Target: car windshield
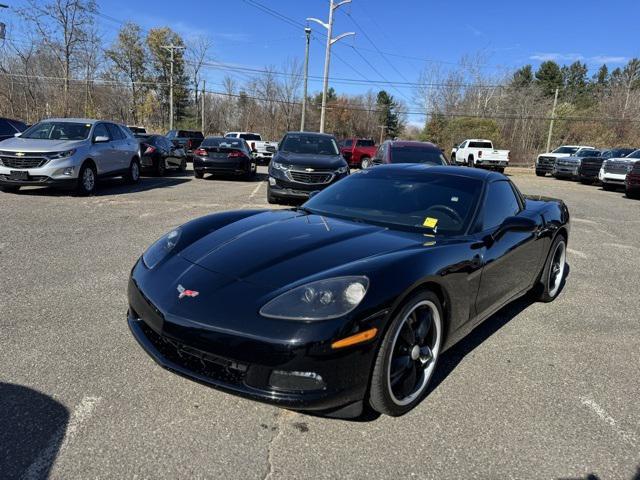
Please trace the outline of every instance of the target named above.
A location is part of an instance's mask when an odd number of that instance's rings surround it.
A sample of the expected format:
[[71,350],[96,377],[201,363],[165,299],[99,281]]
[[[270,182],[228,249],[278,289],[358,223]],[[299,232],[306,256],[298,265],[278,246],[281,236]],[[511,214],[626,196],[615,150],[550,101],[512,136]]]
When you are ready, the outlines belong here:
[[405,171],[383,167],[376,167],[350,176],[321,191],[304,204],[304,208],[315,214],[377,224],[403,230],[450,235],[463,233],[471,222],[483,186],[481,180],[458,175],[437,173]]
[[201,147],[205,148],[212,147],[234,148],[238,149],[242,148],[243,139],[225,138],[207,138],[201,143]]
[[624,158],[629,158],[640,159],[640,150],[636,150],[630,154],[626,157]]
[[247,141],[261,141],[261,137],[260,135],[247,133],[248,134],[240,134],[240,138],[241,138]]
[[575,155],[578,157],[596,157],[600,156],[600,152],[596,150],[582,150]]
[[446,160],[440,151],[431,147],[413,146],[395,146],[391,148],[390,163],[426,163],[436,165],[446,165]]
[[363,139],[361,140],[357,140],[357,146],[364,147],[375,147],[375,142],[372,140]]
[[552,153],[572,154],[576,153],[577,152],[579,148],[577,147],[569,147],[563,146],[565,147],[560,147],[554,150]]
[[284,152],[300,154],[312,154],[335,155],[339,155],[339,151],[335,141],[331,136],[316,135],[290,134],[286,136],[281,149]]
[[32,139],[61,140],[83,140],[87,138],[91,129],[91,124],[84,123],[64,122],[41,122],[26,130],[21,136],[21,138]]

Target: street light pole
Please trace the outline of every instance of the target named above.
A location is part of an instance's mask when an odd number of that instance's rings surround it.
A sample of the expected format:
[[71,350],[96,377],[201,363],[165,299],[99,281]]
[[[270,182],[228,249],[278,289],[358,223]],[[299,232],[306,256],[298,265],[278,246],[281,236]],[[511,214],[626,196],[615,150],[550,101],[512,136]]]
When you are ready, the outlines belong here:
[[302,105],[301,124],[300,131],[305,131],[305,123],[306,109],[307,99],[308,77],[309,50],[310,46],[310,40],[311,28],[307,27],[305,28],[306,40],[305,58],[304,69],[304,81],[303,94]]
[[553,130],[555,117],[555,112],[557,104],[559,90],[560,89],[556,88],[555,93],[553,106],[550,123],[547,142],[547,147],[546,151],[549,152],[550,150]]
[[179,49],[183,49],[186,47],[172,45],[162,46],[162,48],[169,51],[171,56],[170,60],[171,64],[170,69],[170,109],[169,130],[173,130],[174,114],[174,102],[173,98],[174,94],[174,62],[175,58],[174,55],[174,51]]
[[325,59],[323,81],[322,103],[320,125],[320,133],[324,133],[326,112],[326,105],[330,65],[331,49],[332,45],[343,38],[351,35],[355,35],[355,32],[348,32],[341,34],[334,38],[332,38],[333,31],[334,11],[341,6],[345,4],[351,3],[352,0],[343,0],[338,3],[334,3],[334,0],[330,0],[329,21],[325,23],[316,18],[307,18],[307,20],[317,23],[327,29],[327,40],[325,54]]

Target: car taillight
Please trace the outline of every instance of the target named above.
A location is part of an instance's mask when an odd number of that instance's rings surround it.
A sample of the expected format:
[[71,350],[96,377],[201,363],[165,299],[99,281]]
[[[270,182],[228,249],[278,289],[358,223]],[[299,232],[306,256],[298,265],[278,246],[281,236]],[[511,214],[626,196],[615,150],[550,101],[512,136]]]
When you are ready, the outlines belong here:
[[208,152],[204,149],[203,148],[199,148],[193,153],[198,156],[208,156]]
[[191,149],[192,147],[192,140],[190,139],[188,139],[186,143],[186,145],[187,149]]
[[144,155],[148,155],[153,154],[156,150],[156,148],[152,146],[148,145],[146,145],[146,150],[144,151]]
[[243,157],[243,156],[242,152],[237,151],[233,151],[228,154],[228,158],[236,158]]
[[482,150],[479,150],[478,153],[478,158],[482,158]]

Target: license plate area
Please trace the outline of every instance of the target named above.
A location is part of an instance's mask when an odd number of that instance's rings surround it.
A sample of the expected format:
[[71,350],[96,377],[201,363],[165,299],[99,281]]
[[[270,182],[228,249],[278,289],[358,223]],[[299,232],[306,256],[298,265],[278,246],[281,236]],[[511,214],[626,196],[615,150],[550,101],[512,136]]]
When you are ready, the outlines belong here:
[[27,171],[21,171],[11,170],[9,176],[9,180],[20,181],[26,181],[30,178]]

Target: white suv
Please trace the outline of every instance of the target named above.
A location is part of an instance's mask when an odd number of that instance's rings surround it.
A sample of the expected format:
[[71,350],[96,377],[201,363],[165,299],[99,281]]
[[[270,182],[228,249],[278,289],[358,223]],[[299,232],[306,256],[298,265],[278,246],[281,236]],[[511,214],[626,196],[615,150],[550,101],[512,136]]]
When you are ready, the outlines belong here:
[[0,142],[0,187],[3,191],[14,192],[25,186],[58,186],[75,189],[79,194],[90,194],[95,190],[97,178],[122,176],[132,183],[136,183],[140,176],[139,143],[127,128],[112,122],[86,119],[48,119],[35,124],[14,138]]

